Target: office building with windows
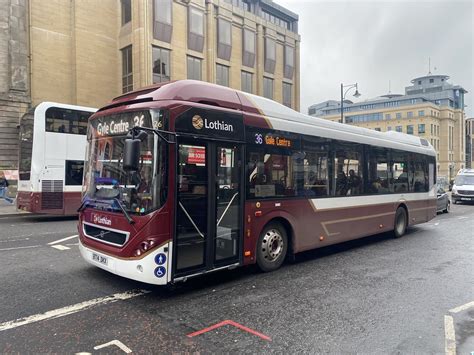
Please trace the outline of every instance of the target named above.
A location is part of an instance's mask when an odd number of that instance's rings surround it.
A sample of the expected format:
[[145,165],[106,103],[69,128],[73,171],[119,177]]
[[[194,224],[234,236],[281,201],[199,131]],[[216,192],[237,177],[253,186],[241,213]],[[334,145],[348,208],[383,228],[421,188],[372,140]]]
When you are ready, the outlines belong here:
[[118,0],[84,1],[0,0],[0,27],[7,30],[0,31],[0,140],[0,168],[15,168],[18,151],[18,119],[31,107],[45,101],[94,107],[100,107],[121,94],[163,81],[186,79],[203,80],[267,97],[299,110],[300,86],[298,16],[270,0]]
[[[396,131],[419,136],[426,139],[437,150],[438,172],[439,177],[453,178],[458,170],[466,167],[466,135],[465,131],[466,123],[464,108],[464,96],[467,92],[463,87],[449,83],[449,76],[443,75],[435,75],[431,74],[416,78],[411,81],[412,85],[405,88],[405,94],[388,94],[366,101],[355,103],[349,100],[345,100],[343,113],[345,123],[380,131]],[[324,102],[312,105],[308,109],[308,114],[337,122],[341,122],[341,108],[340,101],[334,100],[329,100]]]

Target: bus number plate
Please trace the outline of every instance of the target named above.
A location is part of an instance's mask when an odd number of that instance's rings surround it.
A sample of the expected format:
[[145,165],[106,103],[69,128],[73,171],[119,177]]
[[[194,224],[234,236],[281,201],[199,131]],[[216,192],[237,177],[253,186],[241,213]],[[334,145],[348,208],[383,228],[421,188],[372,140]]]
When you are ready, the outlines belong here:
[[108,259],[106,257],[99,255],[95,253],[92,253],[92,259],[97,262],[101,263],[105,265],[108,265]]

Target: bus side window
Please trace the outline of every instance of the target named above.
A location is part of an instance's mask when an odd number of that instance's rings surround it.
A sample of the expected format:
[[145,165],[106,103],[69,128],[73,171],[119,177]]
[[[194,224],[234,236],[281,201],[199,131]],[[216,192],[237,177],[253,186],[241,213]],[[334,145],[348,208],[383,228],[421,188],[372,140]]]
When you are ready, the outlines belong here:
[[383,148],[373,147],[367,146],[368,151],[369,149],[368,165],[367,193],[372,194],[384,194],[390,192],[389,169],[389,164],[387,150]]

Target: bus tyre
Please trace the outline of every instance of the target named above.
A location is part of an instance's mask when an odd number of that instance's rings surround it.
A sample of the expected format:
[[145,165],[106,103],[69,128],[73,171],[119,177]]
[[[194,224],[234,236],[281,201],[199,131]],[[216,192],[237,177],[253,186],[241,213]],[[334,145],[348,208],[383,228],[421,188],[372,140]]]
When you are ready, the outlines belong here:
[[288,240],[286,230],[278,223],[269,223],[264,229],[258,240],[257,247],[257,263],[260,269],[264,272],[269,272],[278,269],[282,264],[285,258],[288,248]]
[[407,228],[408,222],[408,218],[406,210],[402,207],[399,207],[396,212],[395,217],[394,230],[394,234],[395,238],[399,238],[405,234]]

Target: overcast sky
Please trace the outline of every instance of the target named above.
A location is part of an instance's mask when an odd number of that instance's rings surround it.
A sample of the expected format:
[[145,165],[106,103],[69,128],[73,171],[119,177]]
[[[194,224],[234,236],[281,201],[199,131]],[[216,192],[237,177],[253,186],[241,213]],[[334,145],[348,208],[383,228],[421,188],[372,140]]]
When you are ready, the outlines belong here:
[[449,82],[462,86],[469,92],[466,96],[466,110],[468,117],[474,117],[474,0],[388,1],[369,1],[273,0],[299,15],[299,32],[301,36],[301,111],[306,113],[309,105],[331,99],[340,100],[340,83],[349,84],[357,82],[362,95],[357,101],[352,97],[350,92],[346,97],[359,102],[388,93],[390,80],[392,93],[404,93],[404,88],[411,84],[410,79],[428,74],[428,58],[431,57],[431,73],[436,74],[445,74],[451,77]]

